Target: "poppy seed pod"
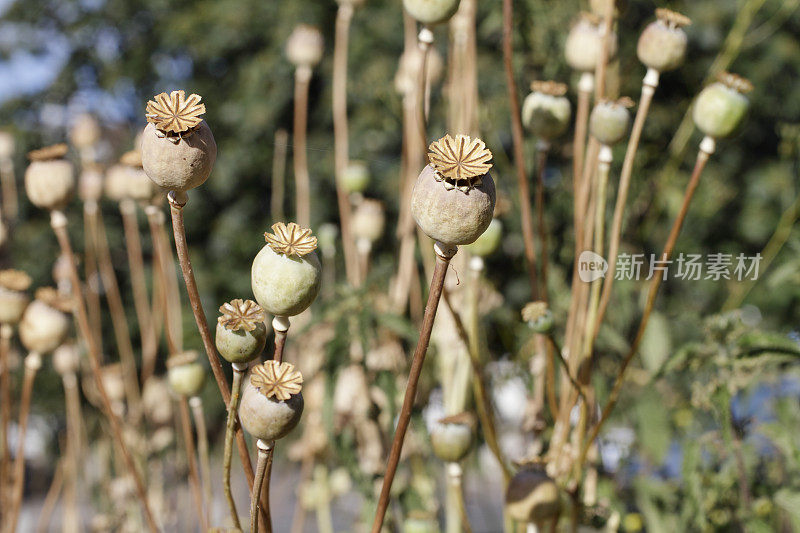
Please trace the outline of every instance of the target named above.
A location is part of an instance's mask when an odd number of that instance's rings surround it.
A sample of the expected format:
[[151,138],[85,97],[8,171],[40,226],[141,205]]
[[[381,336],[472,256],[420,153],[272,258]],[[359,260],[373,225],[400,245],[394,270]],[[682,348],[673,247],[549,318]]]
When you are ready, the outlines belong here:
[[30,352],[45,354],[54,350],[61,344],[68,333],[71,321],[66,313],[70,311],[71,305],[69,301],[63,298],[51,287],[37,289],[34,301],[26,307],[19,324],[19,336],[24,347]]
[[559,490],[556,484],[545,472],[541,465],[527,465],[515,474],[510,481],[506,493],[506,510],[510,517],[519,522],[539,525],[557,515],[561,508]]
[[472,243],[465,247],[470,253],[479,257],[485,257],[490,255],[497,250],[502,240],[502,236],[503,226],[501,221],[494,217],[487,229]]
[[340,181],[342,188],[349,193],[360,193],[367,189],[370,181],[369,170],[365,162],[360,161],[350,161],[341,176]]
[[80,199],[84,202],[95,202],[99,201],[103,193],[104,187],[104,178],[101,170],[96,164],[84,164],[78,182],[78,192]]
[[266,344],[267,330],[265,322],[267,317],[264,311],[255,301],[235,299],[222,305],[219,309],[221,315],[218,319],[215,342],[217,348],[221,356],[228,362],[243,364],[248,363],[258,357],[262,352]]
[[[583,12],[570,30],[565,45],[565,57],[569,66],[575,70],[583,72],[593,72],[597,65],[603,45],[603,31],[600,19],[595,15]],[[617,37],[613,30],[609,40],[608,58],[613,58],[617,50]]]
[[528,323],[529,327],[536,333],[545,334],[549,333],[552,329],[554,325],[554,317],[546,302],[540,301],[528,303],[522,310],[521,314],[524,321]]
[[157,187],[148,177],[144,171],[142,165],[141,153],[135,150],[124,153],[120,159],[120,164],[124,166],[127,170],[126,191],[126,196],[136,202],[145,203],[149,202],[158,191]]
[[298,424],[304,408],[302,389],[303,376],[289,363],[270,360],[253,368],[243,390],[239,410],[239,417],[243,428],[253,437],[269,443],[285,436]]
[[152,377],[145,382],[142,392],[142,403],[145,415],[150,423],[156,426],[161,426],[169,424],[173,419],[173,414],[172,403],[168,401],[170,389],[168,384],[161,378],[157,377]]
[[749,101],[746,95],[754,88],[749,81],[734,74],[725,72],[719,75],[717,82],[713,83],[702,90],[694,105],[693,116],[696,126],[706,135],[715,139],[729,137],[737,131],[749,109]]
[[611,146],[617,143],[623,139],[628,130],[630,122],[630,115],[628,108],[632,106],[633,102],[628,98],[622,98],[617,101],[602,101],[597,104],[592,111],[589,121],[589,131],[601,144]]
[[127,182],[129,177],[129,170],[125,165],[118,164],[112,166],[106,171],[106,175],[104,189],[105,194],[108,199],[114,202],[120,202],[128,197],[128,186]]
[[198,355],[196,351],[186,351],[181,353],[172,355],[168,358],[166,364],[168,371],[167,377],[170,386],[174,392],[182,396],[190,397],[195,396],[200,393],[205,382],[206,373],[204,367],[197,361]]
[[5,160],[13,158],[15,151],[15,143],[14,136],[10,133],[6,131],[0,131],[0,160]]
[[117,404],[124,402],[126,394],[125,383],[123,376],[123,369],[121,363],[115,363],[103,366],[101,372],[103,386],[111,402]]
[[370,243],[376,242],[383,234],[385,223],[385,219],[383,205],[379,200],[365,199],[356,208],[353,213],[351,221],[352,232],[355,239],[360,240],[362,239]]
[[522,117],[523,123],[536,137],[546,141],[550,141],[563,134],[569,125],[571,114],[571,106],[569,101],[566,97],[567,88],[565,84],[549,81],[534,81],[531,85],[532,92],[524,100],[522,111]]
[[157,185],[166,190],[184,192],[201,185],[209,176],[216,158],[217,148],[212,132],[205,121],[200,118],[205,112],[205,105],[201,103],[201,96],[193,94],[186,97],[183,90],[159,94],[147,103],[146,117],[149,123],[143,131],[141,152],[143,168],[148,177]]
[[86,149],[95,145],[100,138],[101,134],[101,128],[96,118],[88,113],[83,113],[77,116],[70,130],[69,134],[71,143],[78,149]]
[[21,271],[8,269],[0,271],[0,324],[16,324],[22,316],[25,309],[29,302],[29,298],[26,292],[30,285],[32,280],[26,273]]
[[422,24],[429,26],[445,22],[451,18],[458,10],[460,4],[460,0],[403,0],[403,5],[406,12]]
[[294,28],[287,41],[286,48],[286,55],[288,60],[296,67],[304,67],[311,68],[318,64],[322,57],[324,44],[323,37],[319,29],[313,26],[305,24],[300,24]]
[[644,65],[659,72],[664,72],[676,69],[683,64],[686,54],[688,38],[683,28],[691,23],[690,19],[681,14],[665,9],[656,9],[657,20],[649,24],[642,33],[637,44],[637,56]]
[[25,190],[30,201],[39,208],[50,210],[61,209],[68,203],[72,196],[75,186],[75,182],[72,164],[64,158],[68,150],[66,144],[59,144],[30,152],[28,156],[31,161],[25,173]]
[[311,230],[302,228],[297,223],[277,223],[272,226],[273,234],[265,233],[266,244],[254,259],[251,271],[251,284],[256,300],[263,309],[273,315],[286,317],[295,316],[310,306],[319,292],[321,281],[321,265],[316,253],[317,239],[312,235]]
[[435,455],[440,459],[446,462],[459,462],[469,453],[473,445],[475,420],[468,412],[456,415],[440,419],[430,431],[431,444]]
[[429,146],[429,163],[421,172],[412,190],[411,205],[412,215],[419,227],[431,238],[444,244],[459,245],[472,243],[484,232],[491,222],[496,199],[494,180],[488,172],[491,167],[491,153],[480,139],[458,134],[454,140],[449,134]]
[[80,367],[80,352],[76,344],[72,342],[65,342],[55,349],[53,353],[52,360],[53,366],[57,373],[63,376],[77,373]]

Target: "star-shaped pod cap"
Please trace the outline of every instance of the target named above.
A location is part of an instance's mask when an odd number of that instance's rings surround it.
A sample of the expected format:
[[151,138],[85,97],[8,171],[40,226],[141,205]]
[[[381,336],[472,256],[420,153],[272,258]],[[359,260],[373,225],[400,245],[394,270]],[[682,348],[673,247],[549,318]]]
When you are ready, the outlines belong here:
[[448,135],[432,143],[429,147],[429,161],[436,173],[437,180],[445,182],[445,187],[449,189],[456,188],[466,191],[481,184],[482,177],[486,175],[493,165],[489,162],[493,156],[482,140],[465,135],[459,134],[454,138]]
[[67,154],[68,150],[67,144],[62,143],[30,151],[27,155],[30,161],[44,161],[62,159]]
[[219,324],[232,331],[243,330],[250,332],[256,329],[257,324],[265,322],[266,318],[266,314],[262,308],[255,302],[251,300],[235,299],[222,305],[219,309],[221,315],[218,319]]
[[302,389],[303,378],[301,373],[290,363],[270,360],[254,367],[250,379],[251,385],[257,389],[260,393],[268,398],[274,398],[280,401],[288,400],[291,396],[300,393]]
[[317,238],[313,236],[312,231],[293,222],[286,224],[280,222],[272,225],[272,229],[273,233],[264,233],[265,239],[270,248],[277,253],[289,256],[293,255],[300,257],[308,254],[314,251],[317,246]]
[[167,134],[178,135],[192,130],[202,122],[202,116],[206,111],[205,105],[201,101],[201,97],[196,94],[191,94],[187,97],[184,90],[175,90],[168,94],[164,92],[157,95],[151,100],[147,102],[146,111],[146,119],[162,132]]

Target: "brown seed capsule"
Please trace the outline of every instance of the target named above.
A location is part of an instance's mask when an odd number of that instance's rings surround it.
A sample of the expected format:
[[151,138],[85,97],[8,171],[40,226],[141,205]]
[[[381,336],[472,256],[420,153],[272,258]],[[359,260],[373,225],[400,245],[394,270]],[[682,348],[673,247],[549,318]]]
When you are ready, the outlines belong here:
[[0,271],[0,324],[16,324],[20,319],[29,301],[29,298],[26,292],[32,281],[30,277],[23,271],[9,269]]
[[431,238],[444,244],[459,245],[472,243],[484,232],[491,222],[496,198],[494,182],[488,171],[491,167],[491,153],[480,139],[458,134],[455,139],[448,135],[438,141],[431,144],[429,156],[430,162],[419,175],[412,191],[411,205],[412,215],[419,226]]
[[71,308],[71,302],[63,298],[51,287],[37,289],[34,301],[25,309],[19,324],[19,331],[20,339],[24,347],[30,352],[45,354],[54,350],[62,343],[68,332],[71,323],[67,313]]
[[78,182],[78,192],[80,199],[84,202],[95,202],[99,201],[103,193],[104,185],[104,179],[103,174],[99,166],[95,164],[84,164]]
[[149,202],[155,194],[161,192],[159,188],[149,179],[142,166],[141,152],[133,150],[123,154],[120,160],[120,165],[124,166],[127,170],[127,188],[126,197],[143,204]]
[[660,72],[664,72],[675,69],[682,65],[685,59],[688,39],[683,27],[691,23],[690,19],[678,13],[665,9],[656,9],[657,20],[649,24],[642,33],[639,39],[637,47],[637,54],[641,62],[646,66]]
[[[581,13],[578,19],[573,25],[568,35],[565,45],[565,57],[569,67],[582,72],[593,72],[597,65],[603,45],[603,32],[600,19],[596,16],[589,13]],[[612,32],[609,41],[608,58],[613,58],[617,50],[617,35]]]
[[383,233],[385,222],[383,205],[379,200],[365,199],[358,204],[353,213],[351,222],[352,232],[355,239],[358,240],[362,239],[370,243],[373,243],[379,240]]
[[253,368],[244,388],[239,409],[239,415],[242,426],[250,435],[266,442],[274,441],[287,435],[298,423],[302,414],[304,405],[302,393],[302,375],[289,363],[284,362],[280,363],[270,360]]
[[142,163],[147,176],[160,187],[166,190],[182,192],[187,191],[204,183],[209,176],[216,158],[217,148],[212,132],[201,116],[205,113],[205,105],[200,102],[200,96],[192,94],[187,97],[183,91],[173,91],[169,94],[161,93],[148,102],[146,116],[149,123],[142,133]]
[[25,173],[25,190],[31,202],[39,208],[50,210],[60,209],[64,207],[72,197],[75,186],[75,182],[72,164],[64,158],[67,152],[67,147],[64,143],[29,152],[28,156],[31,161]]
[[79,149],[88,149],[95,145],[100,138],[101,134],[101,128],[96,118],[92,115],[88,113],[83,113],[77,116],[69,132],[70,140],[75,147]]
[[286,55],[288,60],[296,67],[303,67],[312,68],[318,64],[323,55],[323,49],[324,43],[322,34],[316,27],[305,24],[300,24],[294,28],[287,41],[286,48]]
[[510,481],[506,493],[506,510],[510,517],[519,522],[539,525],[557,515],[561,508],[559,490],[556,484],[545,472],[541,465],[527,465],[514,475]]

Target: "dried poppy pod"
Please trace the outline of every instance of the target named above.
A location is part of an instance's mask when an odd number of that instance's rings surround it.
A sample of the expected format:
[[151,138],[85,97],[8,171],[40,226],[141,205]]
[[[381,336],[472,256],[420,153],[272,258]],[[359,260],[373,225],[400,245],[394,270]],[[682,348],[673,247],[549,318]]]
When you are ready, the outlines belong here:
[[[600,18],[590,13],[582,12],[577,20],[573,25],[568,35],[565,45],[565,57],[569,66],[575,70],[582,72],[593,72],[596,68],[603,45],[603,31]],[[617,36],[613,31],[609,41],[608,57],[612,58],[617,52]]]
[[464,413],[440,419],[430,430],[431,444],[435,455],[440,459],[447,462],[459,462],[465,457],[473,447],[475,428],[475,418],[469,413]]
[[197,93],[186,96],[184,91],[180,90],[169,93],[161,93],[147,103],[146,118],[149,123],[142,133],[141,158],[144,170],[148,177],[158,186],[169,191],[184,192],[201,185],[209,176],[216,158],[217,148],[212,132],[205,121],[200,118],[205,112],[205,106]]
[[363,240],[371,244],[377,241],[383,234],[385,223],[385,218],[383,205],[380,201],[371,199],[366,199],[358,204],[353,213],[351,221],[352,234],[357,241]]
[[103,173],[98,164],[88,163],[83,165],[78,181],[78,195],[82,202],[95,202],[99,201],[103,193],[104,185],[104,178]]
[[324,43],[323,37],[319,29],[313,26],[305,24],[300,24],[294,28],[287,41],[286,46],[286,55],[288,60],[297,68],[312,68],[318,64],[323,57]]
[[659,72],[664,72],[676,69],[683,64],[686,54],[688,39],[683,27],[691,24],[691,20],[682,14],[665,9],[659,7],[656,11],[657,20],[649,24],[642,33],[637,44],[637,56],[644,65]]
[[82,113],[76,117],[69,133],[70,140],[73,145],[80,150],[88,149],[94,146],[100,138],[101,134],[101,128],[96,118],[92,115],[88,113]]
[[361,193],[368,187],[370,180],[370,174],[367,165],[362,161],[353,160],[349,162],[340,178],[340,182],[343,189],[349,193]]
[[428,26],[434,25],[448,21],[458,10],[460,4],[460,0],[403,0],[403,5],[406,12],[422,24]]
[[545,472],[541,465],[526,465],[512,477],[507,487],[505,502],[506,511],[511,518],[522,523],[532,523],[539,526],[555,517],[560,511],[561,506],[559,490],[556,484]]
[[135,150],[131,150],[122,155],[119,162],[126,170],[126,197],[142,204],[150,202],[154,195],[162,191],[156,186],[148,177],[143,168],[142,163],[141,152]]
[[173,420],[173,414],[172,403],[168,400],[170,391],[170,387],[162,378],[156,377],[152,377],[145,382],[142,393],[142,404],[145,415],[150,423],[156,426],[162,426],[170,424]]
[[565,84],[549,81],[534,81],[531,85],[531,92],[524,101],[522,111],[523,124],[538,138],[548,142],[563,134],[569,125],[571,114],[571,104],[566,96],[567,88]]
[[43,354],[49,353],[57,348],[63,341],[68,333],[71,321],[67,313],[71,311],[72,305],[70,301],[62,297],[51,286],[37,289],[34,301],[26,307],[19,324],[19,333],[22,344],[28,351]]
[[64,376],[77,374],[80,368],[80,351],[74,342],[65,342],[54,350],[52,358],[53,367],[59,375]]
[[265,322],[267,317],[264,311],[255,301],[235,299],[222,305],[219,309],[221,314],[218,318],[215,342],[218,351],[225,360],[231,363],[246,364],[258,357],[262,352],[266,344],[267,330]]
[[206,372],[202,365],[197,361],[198,355],[196,351],[191,350],[180,353],[171,355],[167,360],[166,364],[168,371],[167,377],[170,386],[174,392],[182,396],[190,397],[195,396],[200,393],[205,382]]
[[66,144],[58,144],[29,152],[28,157],[31,161],[25,173],[25,190],[31,202],[39,208],[50,210],[62,209],[70,200],[74,191],[75,183],[73,168],[72,164],[63,157],[67,154],[68,149]]
[[297,223],[277,223],[272,226],[273,234],[265,233],[266,244],[254,259],[251,271],[251,284],[256,300],[265,311],[276,316],[289,317],[297,315],[310,306],[319,292],[321,281],[321,265],[316,253],[317,241],[310,229],[301,228]]
[[7,325],[14,325],[20,320],[29,301],[28,295],[26,292],[32,281],[29,275],[22,271],[10,269],[6,270],[0,270],[0,324]]
[[472,243],[466,246],[466,249],[472,254],[479,257],[486,257],[492,254],[498,249],[502,239],[502,234],[503,228],[502,223],[498,218],[493,218],[487,229]]
[[450,245],[459,245],[472,243],[484,232],[491,222],[496,198],[494,181],[488,172],[491,167],[491,153],[480,139],[458,134],[454,140],[449,134],[429,146],[429,164],[422,170],[413,188],[411,202],[412,216],[423,231],[434,240]]
[[630,114],[628,110],[633,104],[632,100],[624,97],[616,101],[605,100],[598,103],[592,111],[589,121],[589,131],[600,143],[607,146],[611,146],[622,140],[625,136],[628,130],[630,123]]
[[118,405],[125,401],[125,390],[124,369],[120,363],[112,363],[102,367],[101,371],[101,375],[103,386],[111,402]]
[[270,360],[253,368],[244,388],[239,409],[239,417],[243,428],[255,438],[268,442],[272,442],[285,436],[297,425],[302,414],[304,405],[302,391],[303,376],[289,363]]
[[114,202],[120,202],[128,198],[128,188],[129,168],[119,163],[108,168],[104,183],[104,191],[107,198]]
[[545,334],[549,333],[552,329],[554,325],[554,317],[546,302],[541,301],[527,303],[523,308],[521,314],[524,321],[528,323],[529,327],[536,333]]
[[0,160],[7,160],[13,158],[15,153],[15,141],[14,137],[10,132],[4,131],[0,131]]
[[702,90],[694,105],[693,116],[696,126],[706,135],[715,139],[725,138],[731,136],[737,131],[749,109],[749,100],[746,95],[753,89],[752,84],[746,79],[731,73],[723,72],[718,76],[718,80]]

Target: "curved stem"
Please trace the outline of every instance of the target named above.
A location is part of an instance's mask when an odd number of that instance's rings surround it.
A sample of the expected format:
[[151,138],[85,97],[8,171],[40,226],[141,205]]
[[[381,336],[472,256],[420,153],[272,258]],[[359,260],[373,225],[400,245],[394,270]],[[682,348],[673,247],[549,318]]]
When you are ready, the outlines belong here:
[[[602,427],[609,417],[616,404],[623,385],[627,368],[637,353],[655,303],[656,297],[662,281],[662,276],[656,274],[651,281],[644,309],[636,335],[619,369],[608,399],[602,410],[600,419],[593,428],[588,438],[583,442],[577,465],[583,465],[590,445],[597,437]],[[673,224],[661,255],[660,261],[669,261],[688,211],[692,199],[703,171],[710,156],[715,151],[715,144],[713,139],[706,137],[701,144],[692,174],[686,188],[680,210]]]
[[15,533],[23,498],[25,475],[25,440],[28,424],[30,407],[35,377],[42,365],[41,355],[35,352],[31,352],[26,356],[24,364],[24,375],[20,402],[16,453],[13,471],[13,482],[11,496],[12,506],[7,522],[7,532]]
[[233,440],[237,423],[237,414],[242,388],[242,382],[247,369],[247,365],[233,364],[233,379],[231,387],[231,398],[228,406],[228,410],[224,448],[223,469],[223,486],[224,492],[229,508],[231,519],[233,524],[236,529],[241,529],[240,521],[231,489],[231,471]]
[[188,402],[186,396],[181,396],[179,400],[181,426],[189,473],[189,481],[191,488],[202,531],[206,531],[208,527],[206,516],[205,502],[204,501],[195,453],[194,437],[191,426],[191,417]]
[[[260,439],[257,441],[258,455],[257,465],[251,498],[250,521],[250,533],[255,533],[258,529],[258,509],[260,500],[259,496],[261,493],[265,478],[266,472],[271,461],[272,451],[272,443],[267,443]],[[271,533],[271,524],[266,530]],[[266,504],[268,506],[268,499]]]
[[400,412],[384,477],[375,517],[372,528],[372,533],[380,533],[389,503],[391,486],[398,466],[406,432],[409,425],[419,379],[430,339],[433,324],[441,295],[443,290],[446,273],[450,261],[457,251],[457,247],[447,245],[437,242],[434,248],[437,257],[431,282],[429,295],[417,345],[413,357],[402,408]]
[[337,200],[339,212],[342,244],[347,278],[351,285],[355,286],[358,279],[356,257],[350,226],[350,207],[348,197],[340,182],[349,162],[348,120],[347,111],[347,73],[349,32],[353,11],[352,5],[345,3],[341,3],[338,8],[336,17],[332,92],[336,186]]
[[138,323],[141,341],[142,360],[141,379],[142,387],[153,373],[155,368],[157,347],[153,326],[150,303],[148,297],[144,263],[135,202],[129,199],[121,201],[119,206],[122,219],[126,245],[126,249],[131,275],[131,281],[134,304]]
[[64,476],[65,464],[63,459],[56,464],[54,474],[47,492],[37,519],[37,525],[35,531],[38,533],[47,533],[51,521],[52,515],[59,497],[61,495],[64,482]]
[[189,399],[189,405],[191,408],[197,435],[197,448],[199,460],[200,474],[207,507],[206,512],[206,522],[211,524],[211,509],[213,502],[213,494],[211,482],[208,436],[202,400],[199,396],[195,396]]
[[524,161],[524,141],[517,87],[514,77],[513,64],[513,0],[503,0],[503,55],[505,72],[508,91],[512,128],[513,152],[516,171],[520,206],[523,237],[526,263],[528,268],[532,300],[538,299],[537,292],[536,254],[534,243],[533,223],[530,207],[530,193]]
[[627,147],[622,167],[613,217],[608,254],[608,273],[603,283],[603,288],[593,336],[596,336],[605,314],[610,298],[615,276],[616,263],[622,230],[622,221],[626,205],[628,192],[635,158],[643,129],[658,81],[658,72],[649,68],[643,84],[641,97]]
[[10,506],[6,500],[10,472],[11,458],[8,435],[11,416],[12,393],[11,388],[11,371],[9,364],[10,345],[13,334],[13,327],[9,324],[1,324],[0,329],[0,434],[2,449],[0,453],[0,508],[1,506],[0,516],[5,516]]
[[74,301],[74,310],[81,333],[88,347],[88,353],[92,374],[102,403],[103,411],[108,420],[113,437],[120,451],[129,474],[134,482],[137,494],[150,531],[158,531],[158,527],[149,505],[145,487],[132,456],[123,437],[120,421],[114,413],[113,408],[104,385],[100,363],[100,352],[95,338],[90,329],[80,282],[68,234],[66,229],[67,221],[66,216],[60,211],[51,211],[51,225],[58,240],[62,255],[68,258],[68,262]]
[[[182,210],[186,202],[186,195],[176,198],[175,194],[171,192],[168,196],[173,226],[176,249],[196,324],[202,339],[205,350],[224,403],[229,405],[231,396],[215,346],[212,340],[209,328],[202,306],[188,251]],[[236,435],[238,450],[250,487],[252,487],[255,478],[245,440],[241,428],[237,426]]]
[[303,227],[310,227],[310,181],[308,169],[306,146],[306,137],[309,83],[312,73],[311,68],[307,66],[300,66],[295,70],[294,107],[294,114],[293,133],[294,139],[293,155],[296,201],[296,212],[297,222]]

